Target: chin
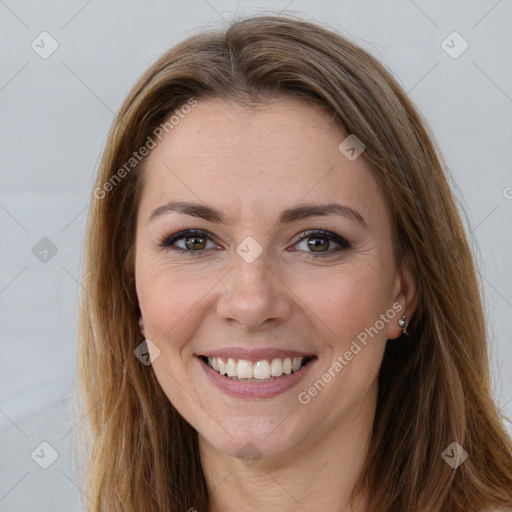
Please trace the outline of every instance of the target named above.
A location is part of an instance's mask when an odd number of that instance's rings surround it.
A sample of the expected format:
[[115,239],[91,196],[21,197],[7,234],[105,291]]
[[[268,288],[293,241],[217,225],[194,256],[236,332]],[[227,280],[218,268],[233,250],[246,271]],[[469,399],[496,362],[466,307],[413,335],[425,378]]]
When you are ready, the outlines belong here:
[[249,462],[267,459],[282,459],[303,449],[303,442],[308,430],[304,428],[304,422],[297,422],[292,413],[283,421],[282,416],[238,417],[233,416],[223,423],[222,427],[218,425],[214,428],[207,428],[203,432],[198,428],[200,438],[216,450],[232,457],[236,457],[249,466]]

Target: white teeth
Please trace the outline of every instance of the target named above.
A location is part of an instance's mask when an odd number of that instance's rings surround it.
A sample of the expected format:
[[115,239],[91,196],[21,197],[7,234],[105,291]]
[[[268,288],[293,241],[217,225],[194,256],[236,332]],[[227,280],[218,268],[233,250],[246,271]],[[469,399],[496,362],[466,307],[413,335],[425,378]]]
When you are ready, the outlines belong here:
[[226,366],[226,371],[228,376],[231,377],[236,376],[237,370],[237,365],[234,359],[232,358],[228,358]]
[[253,378],[253,364],[251,361],[247,360],[240,359],[238,362],[236,369],[236,375],[239,379],[246,378],[244,379],[249,379]]
[[270,374],[270,365],[267,360],[261,360],[263,361],[259,361],[254,364],[254,378],[263,380],[264,379],[269,379],[271,375]]
[[271,375],[275,377],[282,375],[283,371],[283,364],[281,359],[273,359],[271,363]]
[[223,375],[241,380],[256,381],[262,381],[273,380],[274,377],[279,377],[284,374],[288,375],[301,369],[304,357],[284,358],[275,358],[270,361],[264,359],[253,363],[251,360],[229,358],[226,360],[220,357],[208,357],[208,365],[215,371]]

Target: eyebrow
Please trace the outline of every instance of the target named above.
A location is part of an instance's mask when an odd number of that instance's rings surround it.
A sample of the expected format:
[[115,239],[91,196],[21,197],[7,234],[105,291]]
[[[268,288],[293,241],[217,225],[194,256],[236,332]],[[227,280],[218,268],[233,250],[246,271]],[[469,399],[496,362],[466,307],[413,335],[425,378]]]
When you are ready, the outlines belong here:
[[[315,216],[323,216],[337,214],[357,222],[366,229],[369,229],[369,225],[359,212],[345,205],[337,203],[320,204],[306,203],[282,211],[278,221],[279,224],[287,224]],[[225,223],[225,219],[220,211],[212,207],[196,203],[177,201],[171,201],[155,209],[151,214],[148,221],[149,222],[162,215],[170,212],[174,212],[199,218],[216,223]]]

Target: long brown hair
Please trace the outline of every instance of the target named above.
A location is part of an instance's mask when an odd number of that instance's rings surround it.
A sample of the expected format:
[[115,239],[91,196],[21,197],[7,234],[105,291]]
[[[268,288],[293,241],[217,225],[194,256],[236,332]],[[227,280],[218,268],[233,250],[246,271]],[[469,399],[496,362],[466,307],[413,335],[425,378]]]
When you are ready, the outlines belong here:
[[[420,299],[407,338],[388,342],[379,377],[379,395],[367,461],[353,493],[368,492],[368,511],[480,512],[492,506],[512,505],[512,444],[491,394],[486,327],[481,299],[482,285],[476,276],[474,259],[450,185],[450,175],[427,124],[388,70],[365,50],[331,30],[293,16],[259,16],[234,20],[227,28],[207,30],[186,39],[159,58],[134,85],[114,121],[105,149],[89,211],[85,246],[79,330],[79,389],[81,458],[85,472],[84,489],[90,511],[208,511],[208,493],[198,453],[197,433],[175,409],[161,389],[152,369],[134,356],[134,350],[141,342],[134,271],[135,224],[144,160],[132,162],[133,154],[154,139],[157,128],[190,100],[212,97],[249,104],[265,102],[276,95],[311,101],[328,110],[346,134],[354,134],[365,144],[364,158],[368,161],[386,196],[390,208],[397,266],[408,257],[415,271]],[[468,453],[468,458],[455,470],[441,456],[454,441]]]

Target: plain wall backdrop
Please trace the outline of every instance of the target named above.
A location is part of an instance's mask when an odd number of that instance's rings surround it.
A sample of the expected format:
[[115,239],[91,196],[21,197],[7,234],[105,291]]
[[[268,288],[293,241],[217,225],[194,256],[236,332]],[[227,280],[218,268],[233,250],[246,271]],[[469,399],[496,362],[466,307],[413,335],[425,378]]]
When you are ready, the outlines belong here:
[[466,211],[484,288],[496,400],[508,416],[512,416],[512,245],[511,236],[512,202],[512,174],[509,154],[512,137],[512,0],[425,0],[353,1],[271,0],[267,2],[215,0],[162,1],[76,0],[65,2],[0,0],[1,61],[0,86],[1,135],[0,140],[0,316],[1,320],[0,397],[0,512],[82,510],[84,497],[73,475],[70,452],[73,430],[78,421],[72,405],[76,350],[76,308],[80,284],[80,263],[87,207],[97,166],[114,114],[139,75],[165,50],[198,29],[229,20],[235,16],[285,10],[327,24],[365,47],[390,69],[429,122],[449,166],[456,185],[455,193]]

